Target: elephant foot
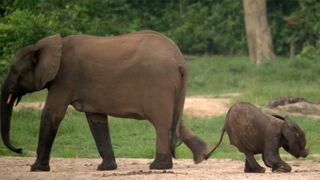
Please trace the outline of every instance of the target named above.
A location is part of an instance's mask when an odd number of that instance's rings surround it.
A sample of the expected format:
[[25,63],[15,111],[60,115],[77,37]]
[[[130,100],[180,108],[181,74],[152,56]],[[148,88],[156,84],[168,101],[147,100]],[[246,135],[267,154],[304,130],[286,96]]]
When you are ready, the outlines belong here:
[[102,163],[98,165],[97,170],[102,171],[110,170],[114,170],[117,169],[117,165],[115,161],[110,161],[106,162],[108,161],[103,161]]
[[183,141],[190,150],[192,151],[193,155],[193,159],[195,164],[201,163],[202,161],[206,159],[205,156],[205,155],[209,153],[210,150],[208,149],[207,145],[203,140],[196,136],[193,137],[189,139],[183,140]]
[[273,167],[272,170],[272,172],[285,173],[291,172],[291,166],[290,166],[287,164],[281,164],[281,165]]
[[156,158],[150,165],[149,169],[163,170],[164,169],[172,169],[173,165],[172,160],[172,158],[171,154],[158,154],[157,152]]
[[260,166],[255,168],[250,168],[252,167],[245,166],[244,172],[247,173],[265,173],[266,169],[265,168]]
[[36,172],[43,171],[50,171],[50,167],[49,164],[43,165],[36,163],[34,163],[31,167],[30,171]]

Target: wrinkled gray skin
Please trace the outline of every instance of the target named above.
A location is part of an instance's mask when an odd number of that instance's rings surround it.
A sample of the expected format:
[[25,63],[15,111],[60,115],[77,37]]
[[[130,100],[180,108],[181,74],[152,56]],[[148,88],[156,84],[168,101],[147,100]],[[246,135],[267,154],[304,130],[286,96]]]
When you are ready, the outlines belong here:
[[35,171],[50,171],[49,162],[51,149],[60,123],[63,119],[69,103],[77,110],[85,113],[93,136],[102,159],[102,163],[98,166],[98,170],[112,170],[117,168],[110,137],[107,119],[108,115],[117,117],[149,120],[154,125],[156,132],[156,158],[150,166],[151,169],[167,169],[172,168],[172,162],[178,135],[193,153],[195,163],[200,163],[208,151],[206,144],[199,138],[193,134],[191,130],[185,127],[181,119],[185,96],[187,72],[185,61],[178,47],[168,38],[156,32],[150,31],[144,31],[113,37],[99,37],[84,35],[74,35],[62,38],[59,34],[42,39],[35,44],[27,46],[16,53],[8,74],[1,90],[1,134],[4,144],[14,152],[21,153],[22,149],[14,146],[10,143],[10,124],[12,109],[15,100],[19,101],[23,95],[46,88],[48,89],[48,96],[41,116],[40,131],[37,150],[37,158],[30,170]]
[[232,106],[229,110],[226,117],[224,127],[222,131],[220,139],[218,143],[205,158],[209,158],[210,156],[221,143],[225,130],[229,137],[230,143],[238,148],[240,152],[244,153],[246,158],[244,172],[251,172],[264,173],[265,169],[258,164],[254,157],[255,154],[261,154],[264,162],[266,166],[272,168],[272,172],[291,172],[291,167],[279,157],[279,148],[282,147],[296,158],[308,156],[308,150],[305,149],[306,143],[305,135],[299,126],[287,117],[282,117],[278,115],[269,115],[264,113],[255,106],[249,103],[239,103]]

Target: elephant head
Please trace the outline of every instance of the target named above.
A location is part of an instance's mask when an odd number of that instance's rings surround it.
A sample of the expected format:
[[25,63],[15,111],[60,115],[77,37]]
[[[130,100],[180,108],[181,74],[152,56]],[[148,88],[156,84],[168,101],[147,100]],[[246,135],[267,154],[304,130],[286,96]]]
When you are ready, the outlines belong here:
[[302,157],[306,157],[308,154],[308,149],[305,148],[306,144],[306,141],[305,134],[301,128],[295,123],[287,117],[284,117],[284,124],[282,128],[282,134],[284,138],[283,145],[282,145],[284,149],[295,157],[297,158]]
[[21,148],[17,148],[10,143],[10,125],[12,109],[14,102],[17,101],[16,104],[18,104],[22,96],[29,93],[43,89],[47,87],[48,82],[52,81],[56,76],[58,72],[60,66],[62,51],[62,41],[61,36],[58,34],[43,39],[37,42],[36,44],[27,46],[18,51],[15,55],[11,66],[8,74],[2,86],[1,91],[1,111],[0,119],[1,121],[1,136],[4,143],[9,149],[20,154],[22,150]]

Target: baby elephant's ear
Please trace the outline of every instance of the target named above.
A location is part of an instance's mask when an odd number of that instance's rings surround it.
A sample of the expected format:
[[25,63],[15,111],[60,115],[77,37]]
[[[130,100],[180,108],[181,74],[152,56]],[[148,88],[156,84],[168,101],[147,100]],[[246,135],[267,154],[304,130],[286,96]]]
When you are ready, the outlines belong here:
[[296,144],[297,139],[296,135],[297,136],[299,129],[295,123],[287,117],[285,115],[284,120],[285,120],[284,124],[282,128],[282,132],[283,136],[287,139],[289,146],[291,146],[295,144]]
[[271,115],[274,117],[282,120],[286,120],[284,119],[286,118],[279,115]]

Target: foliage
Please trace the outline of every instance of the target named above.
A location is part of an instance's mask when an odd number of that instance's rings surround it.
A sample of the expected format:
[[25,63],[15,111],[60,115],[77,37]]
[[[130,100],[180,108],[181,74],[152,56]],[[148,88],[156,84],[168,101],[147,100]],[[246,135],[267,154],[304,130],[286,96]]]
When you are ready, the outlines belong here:
[[[158,1],[142,0],[68,0],[28,0],[27,4],[25,0],[2,0],[0,4],[0,81],[7,70],[13,55],[16,50],[28,44],[34,43],[43,37],[52,34],[59,33],[65,36],[72,34],[90,34],[104,36],[111,36],[146,29],[151,29],[159,31],[167,35],[175,41],[185,54],[222,54],[229,55],[246,53],[247,49],[243,15],[242,1],[222,0],[204,0],[200,1],[188,0],[171,1],[167,0]],[[302,0],[286,1],[268,0],[268,16],[271,27],[275,52],[282,55],[289,55],[290,45],[294,42],[296,53],[305,58],[310,56],[317,58],[319,53],[320,11],[320,2],[316,0]]]
[[319,60],[320,54],[320,38],[319,38],[316,43],[315,46],[313,46],[309,44],[305,45],[304,47],[297,57],[298,59],[302,59],[303,60],[308,59]]
[[[269,0],[268,6],[269,16],[269,20],[271,23],[272,34],[275,50],[277,54],[288,54],[290,49],[290,43],[295,43],[297,53],[302,51],[305,55],[306,50],[304,48],[310,49],[311,48],[317,48],[317,51],[320,51],[318,46],[316,46],[317,42],[319,45],[320,37],[320,10],[320,2],[317,0],[303,0],[285,1]],[[312,51],[307,53],[313,53]]]

